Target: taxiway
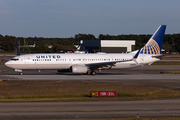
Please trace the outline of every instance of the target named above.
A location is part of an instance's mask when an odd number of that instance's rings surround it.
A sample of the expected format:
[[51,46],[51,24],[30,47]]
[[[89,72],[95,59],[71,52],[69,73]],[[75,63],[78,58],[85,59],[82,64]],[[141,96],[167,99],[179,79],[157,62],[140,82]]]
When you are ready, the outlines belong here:
[[142,118],[146,118],[167,117],[180,117],[180,104],[179,99],[174,99],[176,100],[165,100],[135,101],[109,101],[79,102],[28,102],[18,103],[20,102],[14,103],[0,103],[0,119],[6,118],[7,119],[12,119],[10,118],[17,119],[59,119],[57,118],[66,119],[84,119],[91,118],[91,119],[95,118],[99,118],[103,119],[108,118],[135,118],[137,117]]
[[[174,98],[172,99],[151,100],[131,101],[108,101],[78,102],[20,102],[0,103],[0,119],[60,119],[72,119],[77,118],[81,119],[92,118],[136,118],[137,116],[141,118],[146,117],[180,117],[180,98]],[[12,81],[21,80],[31,80],[35,81],[50,80],[48,81],[60,80],[65,82],[68,81],[76,82],[77,81],[82,82],[91,81],[95,82],[124,83],[140,85],[152,86],[180,90],[180,74],[160,74],[161,71],[180,71],[180,65],[158,65],[146,66],[137,68],[121,70],[107,70],[100,72],[98,72],[96,76],[66,73],[58,73],[54,70],[49,70],[38,72],[38,70],[34,71],[24,71],[24,75],[19,75],[11,69],[1,65],[0,80],[4,81],[8,80]]]

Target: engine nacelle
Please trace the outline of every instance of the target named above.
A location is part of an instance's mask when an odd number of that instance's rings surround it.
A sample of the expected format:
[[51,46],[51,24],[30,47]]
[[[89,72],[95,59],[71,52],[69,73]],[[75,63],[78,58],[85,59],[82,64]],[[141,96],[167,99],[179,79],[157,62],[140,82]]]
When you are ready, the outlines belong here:
[[75,65],[71,66],[70,70],[71,70],[72,73],[87,73],[87,67],[83,65]]

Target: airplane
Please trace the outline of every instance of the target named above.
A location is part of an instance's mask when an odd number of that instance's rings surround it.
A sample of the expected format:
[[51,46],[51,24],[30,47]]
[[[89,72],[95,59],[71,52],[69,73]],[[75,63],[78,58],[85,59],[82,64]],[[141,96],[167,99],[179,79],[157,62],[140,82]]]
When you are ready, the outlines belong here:
[[[150,65],[154,62],[159,60],[162,58],[161,49],[162,44],[166,28],[166,25],[160,25],[159,27],[149,40],[145,45],[144,47],[136,51],[129,53],[105,53],[73,54],[66,54],[58,53],[48,54],[44,53],[36,54],[31,54],[21,55],[19,50],[16,51],[18,51],[18,55],[14,57],[10,60],[5,63],[6,66],[11,68],[13,69],[21,75],[22,75],[22,70],[35,70],[33,69],[42,70],[47,69],[60,71],[67,70],[72,73],[79,74],[88,74],[90,70],[90,75],[94,75],[96,74],[95,70],[110,69],[119,69],[136,67],[146,65]],[[18,47],[18,42],[17,45]]]

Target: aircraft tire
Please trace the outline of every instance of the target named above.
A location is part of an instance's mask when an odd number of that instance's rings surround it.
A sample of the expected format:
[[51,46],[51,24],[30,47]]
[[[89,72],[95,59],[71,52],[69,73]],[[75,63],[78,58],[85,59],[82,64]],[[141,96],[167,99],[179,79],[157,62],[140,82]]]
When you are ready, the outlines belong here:
[[22,75],[22,72],[20,72],[19,75]]
[[95,71],[91,71],[91,75],[96,75],[96,72]]

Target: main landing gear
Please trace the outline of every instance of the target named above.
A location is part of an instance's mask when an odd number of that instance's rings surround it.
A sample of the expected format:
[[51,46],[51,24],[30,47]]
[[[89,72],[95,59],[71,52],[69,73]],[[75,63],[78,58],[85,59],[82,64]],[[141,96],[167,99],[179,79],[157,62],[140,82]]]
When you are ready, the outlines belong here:
[[96,75],[96,72],[95,71],[91,71],[90,75],[91,74],[92,75]]
[[[92,75],[96,75],[96,72],[95,71],[91,71],[90,74]],[[88,71],[85,73],[82,74],[84,75],[88,75],[89,72]]]
[[19,72],[19,75],[22,75],[22,72]]

